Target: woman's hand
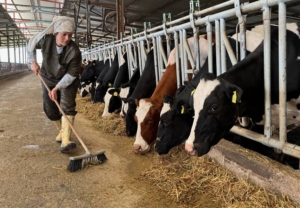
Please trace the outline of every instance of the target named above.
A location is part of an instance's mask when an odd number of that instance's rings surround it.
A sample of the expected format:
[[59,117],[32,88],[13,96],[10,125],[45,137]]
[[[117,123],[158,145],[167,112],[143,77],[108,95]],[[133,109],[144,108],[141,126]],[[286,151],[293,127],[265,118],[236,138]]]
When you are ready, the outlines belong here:
[[31,69],[37,76],[40,71],[40,66],[36,63],[38,62],[34,61],[31,63]]
[[58,87],[54,87],[48,94],[50,98],[50,99],[54,101],[55,100],[57,100],[57,91],[60,89]]

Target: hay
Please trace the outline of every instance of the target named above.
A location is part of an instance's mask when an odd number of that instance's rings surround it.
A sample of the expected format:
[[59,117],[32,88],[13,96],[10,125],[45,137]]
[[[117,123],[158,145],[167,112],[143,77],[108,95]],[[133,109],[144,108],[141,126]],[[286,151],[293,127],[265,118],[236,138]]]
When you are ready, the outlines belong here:
[[279,207],[298,207],[289,198],[283,195],[279,196],[262,188],[252,184],[243,179],[239,179],[216,162],[206,156],[198,158],[189,156],[184,149],[183,144],[169,151],[171,152],[167,155],[161,156],[156,156],[152,166],[141,174],[141,179],[152,184],[154,184],[168,196],[172,197],[178,204],[183,205],[197,206],[192,200],[203,193],[208,193],[214,201],[221,203],[225,207],[235,208],[236,207],[270,207],[274,208]]
[[[153,153],[153,165],[140,174],[139,179],[156,186],[167,196],[171,197],[180,207],[202,207],[196,202],[200,195],[207,194],[211,195],[211,199],[223,205],[222,207],[234,208],[241,207],[253,207],[257,208],[268,207],[276,208],[283,207],[300,207],[285,196],[279,196],[262,188],[250,183],[245,180],[239,179],[220,165],[207,157],[192,157],[184,150],[184,146],[180,145],[170,151],[168,155],[159,156]],[[88,118],[95,121],[95,127],[103,132],[110,133],[116,136],[125,136],[125,121],[116,114],[113,114],[107,117],[101,117],[104,108],[104,104],[92,104],[90,97],[82,98],[79,95],[76,100],[77,102],[77,111],[83,114]],[[132,142],[131,140],[123,142]],[[130,146],[130,152],[132,154]]]
[[121,117],[117,114],[111,114],[111,115],[98,119],[95,127],[98,129],[99,129],[106,133],[110,133],[114,135],[115,136],[126,136],[126,131],[125,122],[123,118],[119,118]]
[[108,116],[104,117],[101,117],[102,114],[104,109],[105,104],[103,103],[92,103],[91,100],[90,96],[84,97],[83,98],[78,95],[77,94],[76,103],[77,103],[76,110],[84,115],[89,119],[95,121],[96,121],[94,127],[106,133],[109,133],[114,135],[115,136],[126,136],[126,131],[125,123],[123,118],[120,118],[119,114],[112,114]]

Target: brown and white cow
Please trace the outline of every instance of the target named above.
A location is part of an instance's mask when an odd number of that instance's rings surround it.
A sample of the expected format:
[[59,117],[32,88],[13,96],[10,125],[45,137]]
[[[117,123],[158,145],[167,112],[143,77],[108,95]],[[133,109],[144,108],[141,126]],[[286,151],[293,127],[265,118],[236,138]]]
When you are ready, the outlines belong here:
[[[138,107],[137,111],[135,115],[135,120],[137,121],[138,127],[134,144],[134,151],[137,153],[145,153],[149,151],[151,143],[155,142],[160,117],[160,113],[163,106],[163,99],[166,94],[174,97],[177,89],[176,64],[176,49],[173,49],[170,54],[168,59],[168,63],[165,71],[161,79],[158,83],[151,97],[149,98],[140,99],[139,101],[135,100]],[[208,43],[205,38],[200,36],[199,40],[200,50],[200,66],[202,66],[207,58],[208,50]],[[189,38],[188,41],[190,48],[193,48],[194,44],[194,38]],[[193,53],[193,57],[195,58],[195,54]]]

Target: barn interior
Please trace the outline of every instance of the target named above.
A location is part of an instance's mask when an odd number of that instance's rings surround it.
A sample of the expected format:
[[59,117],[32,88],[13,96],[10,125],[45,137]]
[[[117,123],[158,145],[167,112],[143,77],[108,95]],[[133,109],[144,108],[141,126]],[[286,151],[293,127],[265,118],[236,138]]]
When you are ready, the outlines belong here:
[[[189,1],[179,0],[76,0],[0,0],[0,23],[2,26],[0,30],[0,47],[7,55],[0,54],[0,76],[8,76],[22,72],[29,69],[27,61],[26,50],[26,42],[35,34],[43,30],[49,26],[54,16],[67,16],[75,19],[76,29],[73,35],[73,39],[79,46],[82,51],[87,51],[94,47],[119,40],[128,37],[133,33],[139,33],[162,25],[166,14],[170,21],[181,19],[180,23],[185,23],[190,21],[189,17],[191,5]],[[227,140],[235,142],[246,148],[253,150],[279,161],[281,159],[272,153],[272,148],[264,146],[247,139],[230,135]],[[286,16],[287,22],[298,22],[300,19],[300,1],[291,1],[286,3],[287,8],[287,12]],[[250,29],[263,23],[263,16],[261,11],[245,14],[247,20],[246,27]],[[225,2],[221,0],[199,0],[199,11],[214,7]],[[238,25],[238,18],[234,18],[226,20],[226,31],[228,35],[235,33]],[[299,159],[293,157],[289,157],[283,162],[295,169],[299,169]],[[272,7],[271,14],[271,24],[278,25],[279,7]],[[298,144],[299,130],[298,128],[288,134],[293,138],[295,144]],[[225,6],[205,15],[208,15],[226,10],[232,8],[232,6]],[[242,4],[254,3],[257,0],[239,0],[238,2]],[[199,28],[200,34],[206,34],[206,26]],[[187,29],[187,37],[193,37],[193,31]]]

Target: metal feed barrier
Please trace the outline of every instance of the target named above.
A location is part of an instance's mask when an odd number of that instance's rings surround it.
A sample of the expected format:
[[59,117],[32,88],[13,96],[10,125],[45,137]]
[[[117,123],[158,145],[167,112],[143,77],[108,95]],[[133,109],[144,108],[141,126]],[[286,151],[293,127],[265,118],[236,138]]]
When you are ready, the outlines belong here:
[[[230,131],[235,133],[279,150],[285,154],[300,158],[300,147],[296,145],[287,142],[286,96],[286,44],[285,40],[286,36],[286,16],[287,4],[296,3],[298,0],[260,0],[250,3],[245,3],[241,4],[239,0],[229,0],[229,1],[201,11],[198,1],[191,1],[190,5],[191,11],[189,15],[179,19],[172,21],[169,14],[165,14],[163,20],[163,24],[154,28],[150,28],[150,23],[145,23],[144,31],[139,33],[132,29],[130,37],[122,36],[121,40],[111,42],[96,46],[83,51],[83,58],[89,59],[94,58],[102,59],[106,56],[109,56],[117,50],[119,54],[123,51],[127,51],[128,55],[128,64],[131,77],[133,69],[137,68],[138,63],[141,73],[145,63],[146,54],[150,49],[150,42],[153,46],[156,74],[156,81],[158,82],[167,65],[167,58],[170,53],[170,36],[173,35],[176,51],[176,60],[178,87],[182,85],[187,78],[188,73],[197,73],[199,70],[200,56],[198,44],[191,49],[187,43],[187,31],[192,31],[196,42],[201,31],[206,34],[210,46],[208,50],[209,72],[212,72],[213,63],[212,56],[212,35],[214,26],[216,50],[216,70],[218,75],[226,71],[226,50],[229,54],[232,64],[238,63],[238,61],[229,43],[226,32],[226,22],[236,21],[235,26],[238,26],[241,43],[240,54],[241,59],[246,58],[246,20],[250,19],[246,15],[261,13],[264,31],[264,66],[265,100],[265,113],[264,134],[260,134],[246,129],[235,126]],[[272,124],[271,126],[270,72],[271,68],[270,63],[271,42],[270,37],[271,14],[270,9],[273,7],[278,8],[279,42],[279,87],[280,91],[279,114],[279,135],[272,134]],[[167,50],[165,50],[162,44],[163,37],[167,44]],[[245,118],[242,124],[247,124],[247,118]],[[196,56],[195,60],[192,55],[192,50]],[[182,58],[179,63],[179,53]],[[187,69],[189,61],[191,68]],[[221,12],[211,13],[223,9]],[[184,69],[180,73],[179,68]]]

